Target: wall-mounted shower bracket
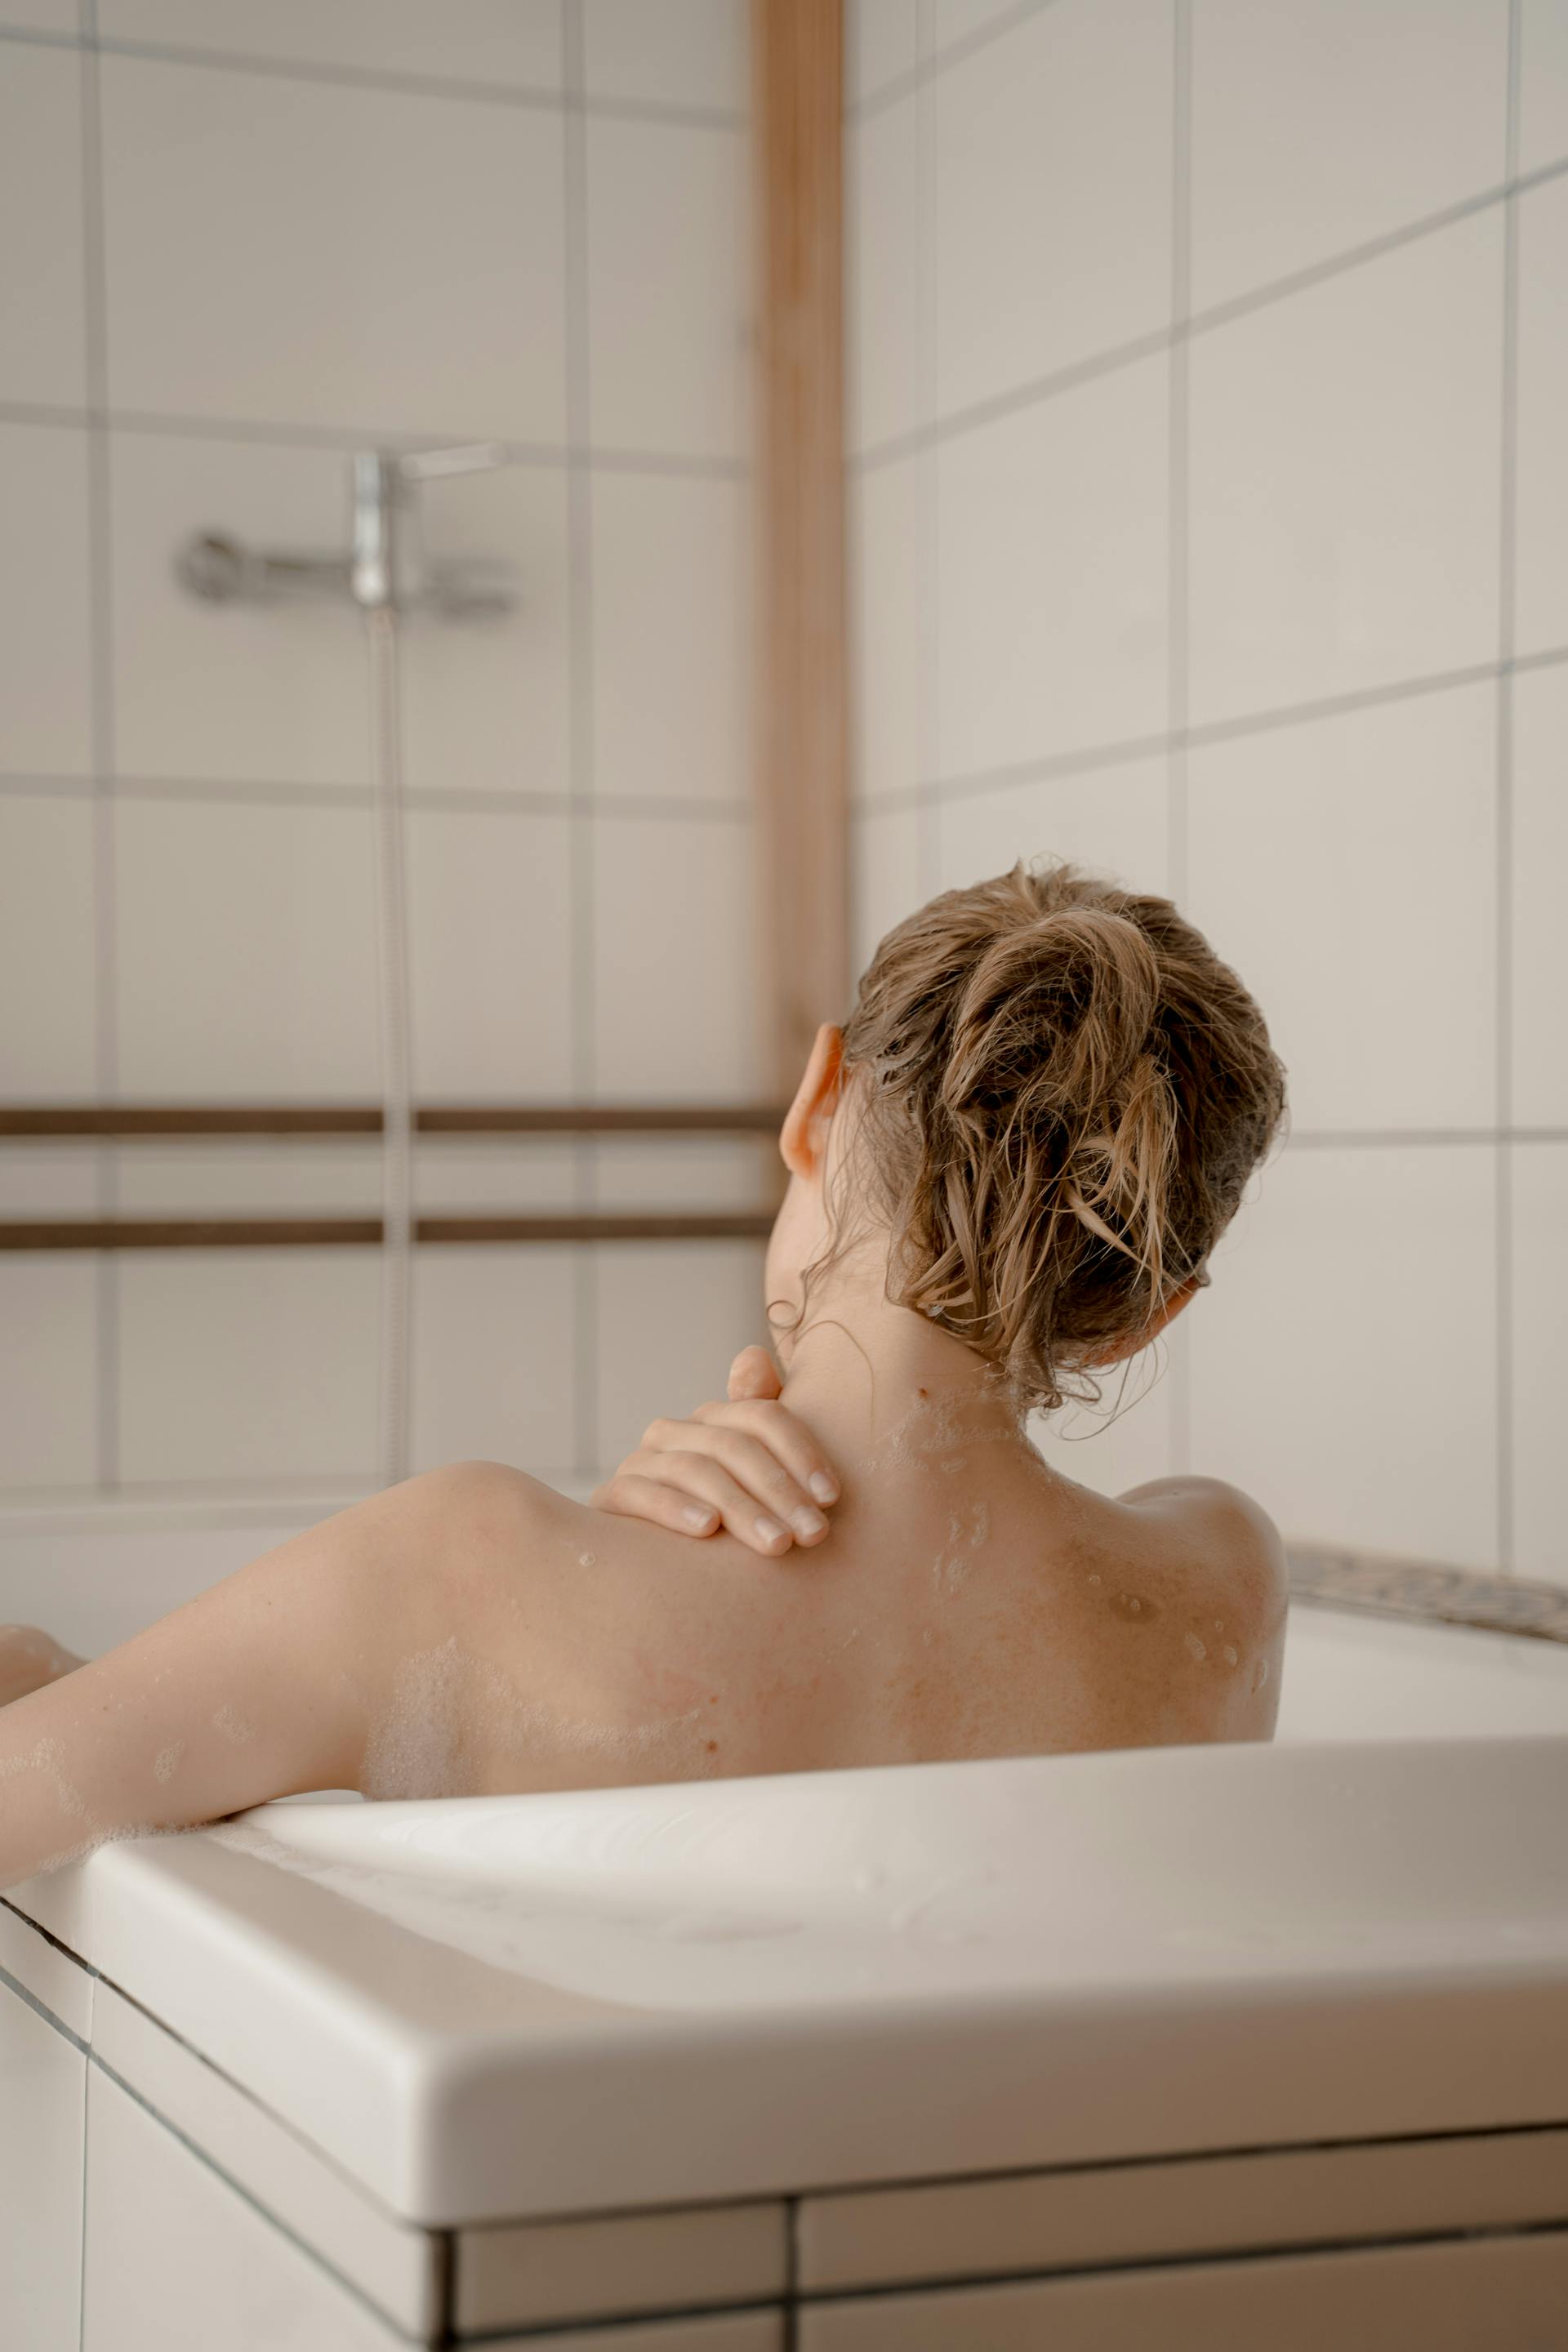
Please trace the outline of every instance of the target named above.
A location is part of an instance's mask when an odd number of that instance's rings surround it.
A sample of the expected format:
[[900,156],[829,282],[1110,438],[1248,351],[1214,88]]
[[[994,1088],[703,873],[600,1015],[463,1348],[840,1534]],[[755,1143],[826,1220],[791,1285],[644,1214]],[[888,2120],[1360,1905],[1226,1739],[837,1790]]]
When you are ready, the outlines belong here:
[[510,462],[501,444],[478,444],[409,453],[366,449],[352,456],[351,546],[344,551],[254,549],[226,533],[205,530],[192,535],[175,552],[175,576],[190,593],[207,604],[279,604],[300,601],[352,601],[364,609],[431,614],[446,619],[498,618],[517,604],[516,574],[507,562],[487,559],[431,560],[426,551],[417,489],[423,483],[454,475],[495,469]]

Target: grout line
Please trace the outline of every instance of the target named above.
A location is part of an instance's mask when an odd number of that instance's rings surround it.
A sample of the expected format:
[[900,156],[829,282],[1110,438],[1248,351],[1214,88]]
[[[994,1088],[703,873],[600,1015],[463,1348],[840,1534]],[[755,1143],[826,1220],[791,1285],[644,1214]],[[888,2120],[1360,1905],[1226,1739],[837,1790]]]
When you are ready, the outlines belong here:
[[[571,716],[569,850],[572,935],[571,1049],[574,1090],[587,1099],[595,1087],[596,866],[593,814],[596,780],[594,697],[595,651],[593,583],[593,486],[580,453],[587,449],[591,429],[591,337],[588,301],[589,185],[584,118],[574,112],[566,119],[564,135],[565,339],[570,626],[569,654]],[[598,1459],[598,1260],[593,1249],[578,1249],[573,1258],[574,1367],[572,1405],[574,1462],[584,1475]],[[585,68],[582,0],[560,0],[563,71],[568,90],[580,90]],[[585,1212],[597,1206],[597,1155],[591,1139],[578,1139],[572,1147],[574,1202]]]
[[596,96],[517,82],[486,82],[458,76],[408,72],[356,65],[100,35],[85,22],[76,35],[0,23],[0,42],[97,52],[137,61],[184,66],[379,93],[419,96],[549,113],[575,111],[609,120],[737,133],[746,131],[750,118],[745,109],[627,97]]
[[[353,452],[369,446],[411,451],[475,439],[472,428],[353,426],[118,408],[103,404],[100,420],[112,433],[153,437],[292,447],[326,452]],[[746,481],[752,471],[748,458],[606,446],[596,448],[561,442],[516,441],[484,435],[502,451],[510,466],[564,468],[572,459],[596,471],[705,480]],[[93,424],[97,411],[76,404],[0,400],[0,423],[45,428],[80,429]]]
[[1521,87],[1521,0],[1510,0],[1504,177],[1510,192],[1504,205],[1503,290],[1501,317],[1498,678],[1496,690],[1495,985],[1495,1116],[1500,1139],[1495,1158],[1495,1283],[1497,1541],[1499,1568],[1505,1576],[1514,1571],[1513,1304],[1512,1152],[1506,1139],[1512,1122],[1513,813],[1515,585],[1517,509],[1517,422],[1519,277],[1518,169]]
[[[89,718],[92,763],[93,1018],[95,1084],[100,1099],[113,1100],[118,1093],[118,1005],[117,821],[113,793],[114,713],[110,446],[105,422],[108,402],[106,230],[102,175],[101,108],[97,52],[89,44],[81,52],[84,351],[88,483]],[[120,1473],[119,1380],[121,1270],[112,1253],[99,1253],[94,1269],[95,1348],[92,1407],[96,1481],[100,1492],[113,1490]],[[100,1219],[112,1220],[119,1203],[118,1160],[112,1150],[95,1153],[95,1204]],[[96,32],[97,0],[81,0],[81,26],[89,37]]]
[[[916,486],[917,640],[921,653],[916,687],[915,739],[920,766],[934,767],[941,739],[940,508],[937,466],[933,452],[921,453]],[[921,80],[915,107],[916,167],[915,266],[918,332],[917,368],[920,414],[930,415],[936,402],[939,336],[933,262],[938,160],[930,78]],[[942,827],[936,802],[916,801],[915,841],[918,901],[935,896],[940,884]],[[934,0],[918,0],[917,58],[923,66],[934,49]]]
[[[286,807],[367,808],[373,804],[374,788],[367,784],[293,782],[265,779],[207,779],[122,775],[114,777],[52,776],[0,773],[0,796],[93,799],[100,790],[122,802],[173,801]],[[407,807],[432,813],[541,816],[581,814],[586,820],[644,820],[747,824],[755,814],[746,800],[606,793],[578,803],[571,794],[459,786],[413,786],[402,795]]]
[[[1189,699],[1189,358],[1188,322],[1191,277],[1191,20],[1189,0],[1175,0],[1173,11],[1173,100],[1171,205],[1171,325],[1168,434],[1167,719],[1171,743],[1167,755],[1167,894],[1181,904],[1186,898],[1189,857],[1187,751]],[[1184,1325],[1173,1330],[1168,1353],[1170,1462],[1178,1475],[1190,1472],[1192,1457],[1192,1354],[1189,1333]]]
[[[1525,174],[1514,174],[1498,185],[1239,296],[1189,315],[1179,332],[1187,339],[1221,329],[1459,224],[1568,173],[1568,156]],[[1160,352],[1176,334],[1175,329],[1160,329],[1104,350],[853,455],[848,464],[858,471],[870,471],[916,453],[920,448],[966,435]]]

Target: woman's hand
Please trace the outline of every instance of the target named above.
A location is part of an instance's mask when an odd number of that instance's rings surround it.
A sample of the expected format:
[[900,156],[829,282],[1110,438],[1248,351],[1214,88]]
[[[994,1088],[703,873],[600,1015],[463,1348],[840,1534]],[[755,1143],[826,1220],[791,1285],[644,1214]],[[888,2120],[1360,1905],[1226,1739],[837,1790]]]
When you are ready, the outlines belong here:
[[595,1507],[696,1537],[714,1536],[722,1528],[759,1553],[777,1558],[795,1544],[807,1548],[819,1543],[829,1530],[825,1510],[838,1499],[839,1483],[813,1435],[779,1399],[783,1381],[769,1353],[758,1345],[742,1350],[730,1369],[726,1402],[706,1402],[686,1420],[658,1419],[644,1433],[643,1442],[592,1497]]

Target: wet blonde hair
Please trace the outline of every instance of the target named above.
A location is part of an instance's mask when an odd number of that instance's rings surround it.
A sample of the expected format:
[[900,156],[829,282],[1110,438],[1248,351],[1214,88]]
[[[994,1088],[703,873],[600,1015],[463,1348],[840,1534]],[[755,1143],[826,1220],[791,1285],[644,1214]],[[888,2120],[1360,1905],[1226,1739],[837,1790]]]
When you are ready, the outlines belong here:
[[[843,1034],[847,1143],[838,1165],[861,1206],[891,1232],[888,1296],[937,1321],[994,1364],[1024,1405],[1055,1408],[1071,1397],[1098,1398],[1092,1360],[1134,1345],[1183,1288],[1206,1280],[1206,1263],[1278,1128],[1285,1103],[1284,1075],[1259,1010],[1238,979],[1167,899],[1128,892],[1064,862],[1032,871],[1020,863],[1007,875],[940,896],[886,936],[863,978]],[[835,1259],[853,1240],[837,1183],[832,1208]]]

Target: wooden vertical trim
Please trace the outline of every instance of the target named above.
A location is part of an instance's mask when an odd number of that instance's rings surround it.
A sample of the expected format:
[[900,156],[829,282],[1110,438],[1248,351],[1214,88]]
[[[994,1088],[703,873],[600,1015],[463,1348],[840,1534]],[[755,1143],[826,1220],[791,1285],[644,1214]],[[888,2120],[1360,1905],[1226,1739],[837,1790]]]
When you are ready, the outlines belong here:
[[763,1090],[791,1096],[818,1023],[844,1017],[850,982],[847,685],[843,408],[843,0],[752,0],[760,236],[759,469],[761,482],[759,848],[763,895],[761,933]]

